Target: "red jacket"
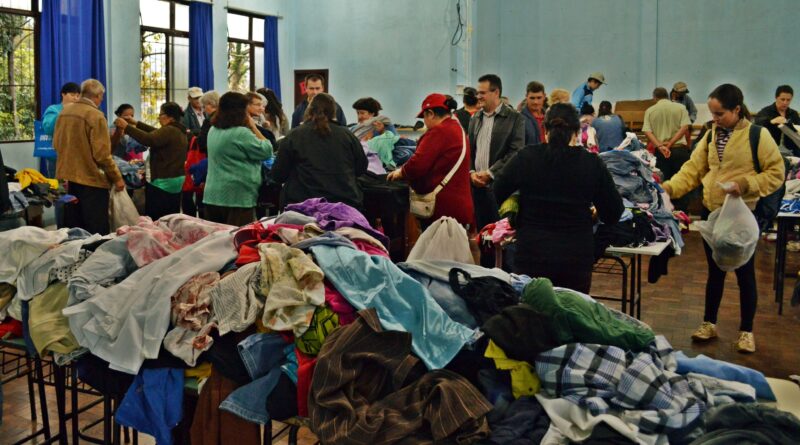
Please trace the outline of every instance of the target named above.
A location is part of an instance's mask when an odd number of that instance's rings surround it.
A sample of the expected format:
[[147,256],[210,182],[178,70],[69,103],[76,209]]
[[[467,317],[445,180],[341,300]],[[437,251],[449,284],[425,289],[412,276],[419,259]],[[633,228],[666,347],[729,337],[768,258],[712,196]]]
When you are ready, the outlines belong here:
[[[440,125],[428,130],[418,141],[416,151],[402,168],[403,173],[409,184],[416,193],[423,194],[432,192],[454,166],[462,151],[463,129],[456,118],[444,120]],[[445,216],[453,217],[462,224],[474,225],[473,203],[471,193],[469,169],[471,165],[469,139],[466,137],[466,154],[455,174],[438,195],[432,220]]]

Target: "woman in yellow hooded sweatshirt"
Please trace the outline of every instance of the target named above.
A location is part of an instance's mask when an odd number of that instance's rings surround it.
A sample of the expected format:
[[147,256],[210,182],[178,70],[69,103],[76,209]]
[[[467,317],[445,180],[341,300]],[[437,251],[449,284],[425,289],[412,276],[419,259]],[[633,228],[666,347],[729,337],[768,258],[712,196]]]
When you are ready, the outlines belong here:
[[[751,124],[741,90],[733,84],[722,84],[709,95],[708,106],[713,118],[710,141],[706,136],[700,141],[682,169],[662,186],[671,198],[680,198],[701,184],[703,185],[703,219],[707,219],[708,214],[722,206],[726,193],[742,197],[752,211],[759,199],[776,191],[782,184],[785,178],[784,165],[776,144],[766,129],[756,127],[754,131],[759,131],[757,154],[760,170],[756,171],[750,140]],[[757,291],[754,264],[754,254],[746,264],[735,270],[740,291],[741,320],[739,337],[735,344],[738,352],[755,352],[755,343],[752,331],[757,302]],[[691,336],[695,341],[707,341],[717,337],[716,323],[718,310],[721,302],[726,272],[722,271],[713,259],[709,245],[704,240],[704,247],[708,263],[708,278],[706,289],[704,322]],[[717,184],[727,182],[735,184],[726,192]]]

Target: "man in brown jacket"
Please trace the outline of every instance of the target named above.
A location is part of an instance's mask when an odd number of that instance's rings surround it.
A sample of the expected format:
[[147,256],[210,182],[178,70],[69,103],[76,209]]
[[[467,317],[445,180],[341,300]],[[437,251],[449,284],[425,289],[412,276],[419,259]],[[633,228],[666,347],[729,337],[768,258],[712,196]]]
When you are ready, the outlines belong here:
[[53,144],[58,156],[56,168],[56,178],[68,181],[68,192],[78,198],[76,225],[92,233],[109,234],[109,186],[113,185],[118,192],[126,189],[121,174],[111,156],[111,144],[106,117],[98,107],[102,103],[105,90],[102,84],[94,79],[88,79],[81,84],[81,99],[76,103],[65,106],[56,123]]

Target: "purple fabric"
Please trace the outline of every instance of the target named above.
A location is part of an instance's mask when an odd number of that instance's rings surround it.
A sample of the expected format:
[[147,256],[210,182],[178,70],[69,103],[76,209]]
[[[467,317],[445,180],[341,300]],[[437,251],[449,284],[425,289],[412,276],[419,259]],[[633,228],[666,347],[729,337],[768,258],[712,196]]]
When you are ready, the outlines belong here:
[[368,161],[368,166],[367,171],[380,175],[387,173],[380,158],[377,153],[370,151],[366,142],[361,143]]
[[655,235],[655,242],[667,241],[671,239],[672,234],[669,228],[664,225],[653,220],[651,223],[652,229]]
[[389,246],[389,240],[387,236],[373,228],[371,226],[364,215],[354,208],[348,205],[341,203],[330,203],[324,198],[310,198],[300,203],[290,204],[285,207],[286,211],[294,211],[315,218],[319,226],[324,230],[331,231],[344,227],[354,227],[362,230],[380,241],[388,250]]

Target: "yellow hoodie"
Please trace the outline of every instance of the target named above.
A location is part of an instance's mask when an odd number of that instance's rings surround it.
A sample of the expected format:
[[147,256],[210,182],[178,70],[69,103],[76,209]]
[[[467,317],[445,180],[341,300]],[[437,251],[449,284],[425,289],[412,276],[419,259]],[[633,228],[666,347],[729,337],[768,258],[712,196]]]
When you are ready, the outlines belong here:
[[761,169],[760,174],[755,171],[749,137],[750,122],[746,121],[743,128],[734,130],[724,150],[722,162],[719,159],[716,148],[716,124],[712,128],[712,139],[709,145],[705,136],[699,141],[690,158],[672,178],[662,185],[672,198],[680,198],[701,184],[703,185],[703,205],[712,212],[723,205],[725,193],[717,183],[735,182],[739,185],[742,197],[752,210],[760,197],[764,197],[776,191],[781,185],[785,178],[784,164],[776,144],[766,128],[762,128],[757,153]]

